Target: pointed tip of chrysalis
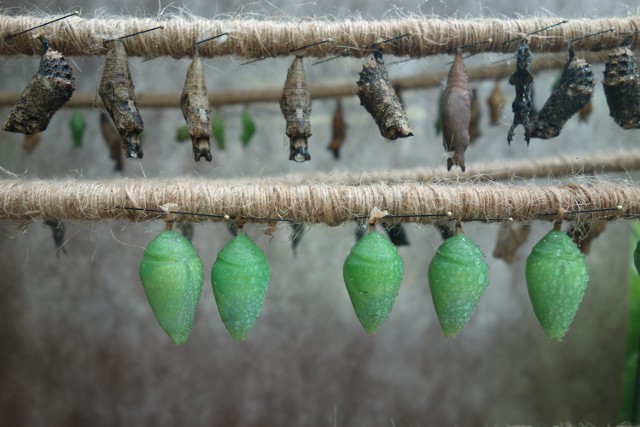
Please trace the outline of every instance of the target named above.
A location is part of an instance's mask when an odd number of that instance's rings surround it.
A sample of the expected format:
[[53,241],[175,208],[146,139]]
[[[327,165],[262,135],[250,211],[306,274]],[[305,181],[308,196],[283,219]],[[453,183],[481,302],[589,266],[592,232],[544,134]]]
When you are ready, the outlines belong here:
[[248,335],[249,330],[231,330],[227,329],[231,337],[234,342],[240,342],[245,341]]

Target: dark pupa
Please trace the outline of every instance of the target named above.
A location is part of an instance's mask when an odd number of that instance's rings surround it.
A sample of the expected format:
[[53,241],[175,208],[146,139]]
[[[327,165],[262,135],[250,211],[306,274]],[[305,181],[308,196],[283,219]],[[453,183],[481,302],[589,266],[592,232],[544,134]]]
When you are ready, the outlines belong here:
[[119,171],[123,171],[124,163],[124,154],[122,148],[122,140],[117,130],[116,130],[108,116],[103,111],[100,116],[100,127],[101,133],[109,151],[110,157],[115,163],[114,170]]
[[499,80],[496,80],[494,87],[487,101],[488,106],[490,111],[490,125],[496,125],[500,124],[503,108],[507,101],[501,89]]
[[382,57],[381,49],[376,49],[371,59],[364,64],[357,83],[358,89],[358,95],[361,103],[374,119],[383,137],[392,140],[413,136],[413,131],[400,101],[391,83]]
[[450,170],[455,165],[459,166],[465,172],[465,165],[464,154],[470,142],[469,129],[471,118],[471,92],[469,86],[469,80],[464,68],[461,51],[458,51],[448,74],[447,83],[442,100],[441,111],[442,117],[441,121],[442,125],[443,144],[446,152],[451,156],[447,160],[447,169]]
[[474,144],[475,140],[481,136],[480,125],[481,117],[482,117],[479,100],[477,95],[477,91],[474,87],[471,92],[470,121],[469,130],[470,144]]
[[580,111],[590,101],[595,87],[594,76],[590,65],[583,59],[576,58],[574,52],[570,48],[568,61],[564,66],[558,86],[550,96],[536,117],[531,126],[530,136],[533,138],[548,139],[559,135],[563,126],[572,116]]
[[3,130],[29,135],[39,133],[46,129],[52,117],[71,97],[74,91],[74,87],[72,70],[67,59],[58,50],[50,49],[45,39],[41,38],[43,50],[38,71],[32,78],[13,107],[7,120],[4,124]]
[[332,152],[335,159],[339,159],[340,155],[340,149],[345,139],[347,126],[344,117],[342,105],[341,101],[338,99],[336,103],[336,108],[334,112],[332,123],[332,138],[330,143],[328,149]]
[[517,250],[526,242],[531,230],[531,225],[528,223],[505,223],[500,228],[498,232],[495,248],[493,254],[494,257],[503,259],[506,263],[511,264],[517,259],[516,254]]
[[134,86],[131,79],[125,47],[121,40],[111,40],[104,43],[109,47],[99,88],[99,94],[122,139],[122,143],[126,150],[125,154],[127,158],[142,158],[143,156],[140,134],[144,130],[144,125],[136,104]]
[[638,74],[638,59],[634,52],[627,46],[623,46],[615,49],[611,52],[605,65],[604,77],[602,82],[608,106],[610,111],[610,115],[618,125],[624,129],[629,129],[640,128],[640,77]]
[[402,223],[382,222],[383,227],[387,233],[391,242],[396,246],[408,246],[410,243]]
[[303,162],[311,159],[308,149],[308,138],[312,135],[310,126],[311,98],[307,86],[306,76],[302,57],[296,56],[288,71],[281,98],[280,103],[281,110],[286,121],[286,134],[289,138],[290,142],[290,154],[289,159],[298,162]]
[[203,157],[208,161],[212,161],[212,155],[210,149],[211,123],[211,112],[206,87],[204,71],[201,59],[196,48],[193,59],[188,69],[180,103],[183,115],[188,126],[193,148],[194,160],[198,161]]
[[509,83],[515,87],[516,91],[516,97],[512,104],[512,110],[514,114],[513,122],[508,132],[507,140],[510,145],[515,129],[518,125],[524,126],[525,138],[528,146],[530,138],[530,124],[533,118],[533,83],[531,58],[531,54],[528,43],[526,39],[522,39],[516,51],[516,69],[509,79]]
[[567,232],[567,234],[576,244],[582,253],[586,255],[590,254],[590,248],[592,241],[605,231],[606,223],[604,220],[595,219],[595,220],[583,222],[577,222],[573,223]]

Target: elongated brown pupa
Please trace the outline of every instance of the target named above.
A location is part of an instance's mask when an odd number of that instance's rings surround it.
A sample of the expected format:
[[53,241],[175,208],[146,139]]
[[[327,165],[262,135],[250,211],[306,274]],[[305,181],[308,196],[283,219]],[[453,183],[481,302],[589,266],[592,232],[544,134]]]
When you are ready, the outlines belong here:
[[41,142],[41,133],[36,133],[34,134],[29,134],[25,135],[23,144],[23,148],[27,153],[31,154]]
[[62,107],[71,98],[74,88],[72,70],[67,59],[58,50],[50,49],[45,39],[41,38],[43,50],[38,71],[32,78],[13,107],[3,129],[7,131],[21,133],[29,135],[45,131],[54,113]]
[[109,48],[107,53],[99,90],[99,94],[122,139],[126,157],[131,158],[142,158],[143,156],[140,134],[143,130],[144,125],[136,104],[134,86],[132,82],[128,64],[128,60],[124,44],[121,40],[110,40],[105,43]]
[[516,91],[516,97],[512,104],[512,110],[514,114],[513,122],[508,132],[507,140],[510,145],[513,138],[514,130],[518,125],[523,125],[525,133],[525,139],[528,146],[530,138],[530,123],[533,117],[533,83],[531,58],[531,54],[527,40],[523,38],[518,47],[516,53],[516,69],[509,79],[509,83],[515,87]]
[[567,232],[567,234],[576,244],[582,253],[586,255],[589,254],[592,241],[602,233],[604,232],[606,225],[606,221],[595,219],[597,220],[582,222],[577,222],[571,225],[571,226]]
[[336,108],[334,112],[332,123],[332,138],[328,148],[332,152],[335,159],[339,159],[340,155],[340,149],[345,140],[347,127],[346,123],[344,119],[343,110],[341,102],[339,98],[336,103]]
[[119,171],[123,171],[124,161],[124,154],[122,148],[122,140],[120,135],[113,125],[106,113],[102,112],[100,118],[100,127],[101,133],[109,151],[110,157],[115,163],[114,170]]
[[474,88],[472,90],[470,110],[470,121],[469,130],[470,144],[474,144],[476,139],[481,136],[480,125],[481,116],[482,116],[479,102],[477,94],[477,90]]
[[595,87],[594,76],[590,65],[583,59],[576,58],[574,52],[570,48],[568,61],[564,66],[558,86],[549,97],[533,122],[530,134],[532,138],[548,139],[559,135],[563,126],[573,115],[577,113],[590,101]]
[[471,94],[469,86],[469,80],[464,68],[461,51],[458,51],[448,74],[447,83],[442,100],[442,125],[443,143],[445,150],[450,156],[447,160],[447,169],[450,170],[455,165],[459,166],[465,172],[465,165],[464,154],[469,144],[470,139],[469,132],[469,128],[471,117],[470,105],[471,101]]
[[500,124],[503,108],[507,101],[501,89],[499,80],[496,80],[494,87],[487,101],[488,106],[490,111],[490,125],[496,125]]
[[361,103],[374,119],[382,136],[392,140],[412,136],[413,132],[403,107],[391,83],[382,57],[381,49],[376,49],[372,58],[364,64],[357,83],[358,89],[358,95]]
[[629,129],[640,128],[640,76],[638,73],[638,59],[634,52],[627,46],[623,46],[615,49],[611,52],[605,65],[604,77],[602,82],[608,106],[610,111],[610,115],[619,126],[625,129]]
[[298,162],[303,162],[311,159],[308,149],[308,138],[312,135],[310,126],[311,98],[307,86],[306,76],[302,57],[296,56],[288,71],[281,98],[280,103],[281,110],[286,121],[286,134],[289,138],[290,142],[290,154],[289,159]]
[[206,87],[204,71],[201,59],[196,48],[191,64],[188,69],[186,78],[180,102],[183,115],[187,124],[192,141],[193,151],[195,161],[199,161],[202,156],[208,161],[212,160],[210,148],[211,122],[211,112]]
[[493,253],[494,257],[503,259],[506,263],[511,264],[517,259],[516,254],[517,250],[526,242],[531,230],[531,225],[528,223],[506,223],[499,228],[495,249]]

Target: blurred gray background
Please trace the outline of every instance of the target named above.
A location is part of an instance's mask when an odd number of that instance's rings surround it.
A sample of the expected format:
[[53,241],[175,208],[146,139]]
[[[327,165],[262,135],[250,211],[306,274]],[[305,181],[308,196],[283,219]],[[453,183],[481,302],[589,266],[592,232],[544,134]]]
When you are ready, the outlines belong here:
[[[454,339],[444,339],[437,321],[426,279],[427,264],[443,240],[431,226],[406,226],[411,245],[400,249],[406,273],[394,310],[378,334],[368,337],[356,320],[340,272],[354,239],[355,223],[338,227],[314,226],[305,234],[294,255],[289,243],[290,227],[281,224],[271,240],[261,225],[247,225],[247,232],[265,251],[273,272],[263,312],[246,342],[233,343],[220,321],[210,286],[210,269],[217,253],[232,236],[224,224],[196,224],[194,242],[206,268],[203,293],[189,342],[177,349],[156,323],[137,275],[144,247],[163,227],[162,222],[133,223],[67,223],[65,253],[57,257],[49,227],[35,222],[22,234],[11,223],[0,224],[0,425],[103,426],[115,425],[380,426],[546,424],[569,421],[602,425],[617,421],[626,326],[630,223],[614,222],[593,244],[588,260],[592,278],[582,307],[563,343],[548,343],[533,314],[524,282],[524,262],[530,249],[552,225],[538,221],[514,265],[492,258],[498,224],[465,223],[465,230],[484,251],[490,264],[490,284],[470,324]],[[435,166],[443,163],[441,137],[434,134],[438,89],[402,92],[415,137],[394,143],[385,142],[355,97],[343,99],[349,133],[339,162],[327,151],[334,101],[315,101],[312,114],[311,163],[289,163],[285,126],[277,103],[248,106],[259,130],[246,150],[239,143],[241,106],[222,107],[228,146],[225,151],[214,150],[213,162],[193,163],[190,142],[178,145],[173,136],[183,121],[180,109],[142,110],[146,136],[144,161],[127,160],[124,173],[127,178],[194,176],[224,178],[270,175],[302,171],[372,170]],[[310,2],[277,0],[241,4],[230,1],[186,3],[191,14],[211,18],[234,12],[281,19],[312,17],[384,19],[416,13],[446,17],[510,17],[548,14],[566,17],[626,16],[637,11],[638,2],[597,3],[543,0],[521,6],[509,0],[482,1]],[[571,119],[559,137],[549,141],[533,140],[527,149],[520,127],[510,148],[505,136],[512,117],[508,106],[500,126],[489,127],[486,102],[494,82],[475,82],[483,113],[480,139],[467,152],[467,165],[498,159],[512,160],[561,154],[574,156],[637,145],[637,133],[620,129],[609,117],[600,82],[604,65],[595,64],[596,84],[594,111],[587,124]],[[89,124],[82,149],[72,147],[68,123],[73,110],[65,108],[55,115],[38,148],[30,156],[22,149],[22,135],[0,133],[0,166],[15,173],[42,178],[119,179],[99,133],[99,110],[81,110]],[[238,58],[205,59],[208,90],[282,87],[290,59],[273,59],[242,67]],[[132,76],[138,92],[181,91],[189,61],[161,58],[148,62],[131,58]],[[110,3],[57,1],[26,7],[19,1],[3,2],[2,7],[35,12],[60,12],[81,6],[83,14],[154,16],[168,4],[120,1]],[[363,60],[343,59],[307,68],[309,84],[356,81]],[[0,91],[22,89],[37,68],[39,58],[5,57],[0,58]],[[77,91],[96,93],[104,57],[74,57]],[[448,57],[412,61],[388,67],[391,77],[446,70]],[[536,103],[540,108],[550,92],[557,70],[535,75]],[[465,63],[468,68],[484,66],[506,55],[476,55]],[[510,106],[515,91],[503,79],[502,86]],[[163,13],[182,13],[176,2]],[[10,108],[1,108],[0,115],[6,118]]]

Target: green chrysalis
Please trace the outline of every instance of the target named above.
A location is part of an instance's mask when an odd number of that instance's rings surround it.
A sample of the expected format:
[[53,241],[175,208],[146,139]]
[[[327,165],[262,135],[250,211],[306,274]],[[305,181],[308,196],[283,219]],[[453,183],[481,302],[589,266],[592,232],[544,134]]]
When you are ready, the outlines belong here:
[[249,144],[256,131],[256,125],[249,112],[248,108],[244,108],[242,114],[241,121],[242,119],[242,124],[243,132],[240,138],[244,148],[246,148]]
[[171,230],[164,230],[146,248],[139,270],[139,274],[150,305],[161,327],[169,335],[176,345],[183,344],[187,340],[201,293],[203,278],[203,268],[202,263],[194,247],[181,233]]
[[343,268],[343,275],[347,290],[356,314],[365,331],[370,334],[378,331],[389,315],[399,291],[403,276],[403,261],[396,248],[391,242],[376,231],[371,231],[353,246],[345,261]]
[[181,143],[190,140],[190,132],[189,128],[186,124],[177,128],[176,133],[176,141]]
[[75,110],[70,120],[69,125],[71,131],[73,143],[74,147],[82,147],[84,133],[86,129],[86,122],[82,114],[79,110]]
[[428,278],[433,301],[441,327],[446,337],[453,337],[467,324],[488,284],[488,266],[480,249],[471,239],[459,230],[455,235],[445,240],[438,249],[428,268]]
[[588,271],[584,256],[569,236],[558,229],[554,229],[547,234],[534,246],[526,264],[526,278],[528,290],[534,311],[547,336],[551,340],[560,341],[565,334],[573,320],[583,298],[589,280]]
[[212,267],[211,276],[214,295],[221,319],[234,341],[244,340],[254,325],[261,311],[267,291],[270,274],[270,268],[263,251],[245,234],[241,232],[228,243],[218,254],[217,258]]
[[221,150],[225,150],[225,137],[224,124],[221,113],[217,109],[214,113],[212,120],[212,132],[218,148]]

